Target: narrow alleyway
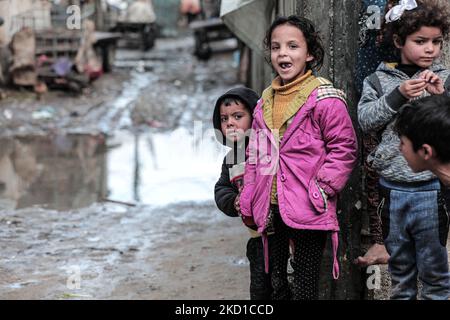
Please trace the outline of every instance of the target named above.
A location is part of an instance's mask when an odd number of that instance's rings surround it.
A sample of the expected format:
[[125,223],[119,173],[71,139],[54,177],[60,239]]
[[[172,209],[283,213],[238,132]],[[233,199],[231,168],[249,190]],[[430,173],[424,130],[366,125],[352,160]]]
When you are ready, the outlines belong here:
[[38,100],[30,92],[11,92],[9,98],[0,101],[0,282],[0,299],[247,299],[249,280],[248,262],[245,256],[247,234],[240,221],[221,214],[213,203],[213,188],[225,150],[217,144],[211,131],[212,108],[215,100],[221,93],[237,84],[236,62],[232,53],[217,54],[208,62],[199,62],[192,55],[193,40],[189,37],[177,39],[158,39],[155,48],[148,52],[122,49],[118,51],[115,72],[99,79],[90,91],[80,97],[52,92]]
[[[114,73],[105,75],[80,97],[53,90],[39,99],[33,93],[21,90],[10,91],[7,98],[0,101],[0,299],[248,299],[249,271],[245,250],[248,235],[240,220],[227,217],[216,209],[213,199],[213,187],[218,175],[225,150],[216,142],[211,129],[212,106],[220,94],[237,84],[236,62],[232,53],[217,54],[208,62],[199,62],[192,55],[193,40],[188,37],[176,39],[158,39],[155,48],[145,54],[138,50],[124,49],[118,50]],[[384,265],[381,286],[372,295],[377,299],[388,299],[389,284]]]

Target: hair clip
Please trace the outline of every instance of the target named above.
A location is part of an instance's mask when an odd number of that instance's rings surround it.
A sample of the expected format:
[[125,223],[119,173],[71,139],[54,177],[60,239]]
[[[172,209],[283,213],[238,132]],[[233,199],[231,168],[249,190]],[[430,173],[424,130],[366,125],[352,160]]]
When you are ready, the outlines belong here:
[[386,13],[385,17],[386,23],[392,22],[398,20],[403,14],[405,10],[412,10],[418,7],[416,0],[400,0],[400,3],[392,8]]

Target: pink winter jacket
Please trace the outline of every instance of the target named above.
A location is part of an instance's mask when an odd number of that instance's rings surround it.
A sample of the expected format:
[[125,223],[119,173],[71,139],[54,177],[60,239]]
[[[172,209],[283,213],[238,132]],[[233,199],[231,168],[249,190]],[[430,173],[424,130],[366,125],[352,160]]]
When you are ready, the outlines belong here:
[[[357,138],[345,103],[341,99],[333,97],[317,100],[318,89],[315,89],[288,126],[280,142],[279,151],[274,137],[263,118],[263,99],[259,100],[253,115],[252,131],[248,148],[248,156],[245,169],[244,186],[240,198],[240,208],[243,216],[253,217],[259,232],[264,235],[269,211],[273,177],[277,178],[277,192],[280,214],[285,224],[295,229],[327,230],[332,231],[334,258],[333,276],[338,279],[339,267],[336,257],[337,253],[337,232],[339,228],[336,212],[337,195],[344,187],[355,165],[357,157]],[[326,192],[327,200],[319,188]],[[268,265],[266,256],[266,270]]]

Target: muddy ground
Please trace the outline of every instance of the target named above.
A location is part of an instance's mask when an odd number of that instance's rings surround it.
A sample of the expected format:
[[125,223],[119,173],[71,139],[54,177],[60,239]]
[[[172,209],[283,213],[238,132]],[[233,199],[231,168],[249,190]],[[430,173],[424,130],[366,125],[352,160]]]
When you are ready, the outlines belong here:
[[212,204],[202,203],[173,205],[158,209],[143,207],[129,209],[119,205],[95,205],[86,209],[63,212],[28,209],[12,213],[2,213],[0,221],[2,242],[1,246],[0,297],[4,299],[248,299],[248,266],[245,256],[244,245],[247,234],[238,221],[221,216]]
[[[147,53],[126,49],[118,50],[115,72],[103,76],[81,95],[73,95],[59,91],[52,91],[40,97],[27,90],[7,90],[7,98],[0,101],[0,299],[248,299],[249,270],[244,248],[249,235],[239,220],[227,217],[218,211],[213,202],[213,185],[219,174],[221,159],[224,152],[210,135],[195,136],[196,123],[202,124],[201,132],[211,129],[212,106],[219,95],[237,84],[237,66],[233,53],[215,54],[213,59],[207,62],[198,61],[192,56],[193,40],[187,37],[178,39],[158,39],[155,48]],[[383,275],[380,288],[373,293],[375,299],[387,299],[389,291],[388,279]]]
[[[136,161],[120,163],[122,158],[130,154],[131,141],[138,131],[140,135],[164,138],[174,132],[194,132],[194,121],[203,121],[206,131],[210,123],[213,103],[220,94],[237,84],[237,67],[232,53],[218,53],[208,62],[197,61],[192,55],[193,43],[191,38],[177,39],[158,39],[156,47],[148,53],[124,49],[118,51],[115,72],[103,76],[81,95],[73,95],[60,91],[51,91],[41,97],[27,90],[7,90],[7,98],[0,101],[0,138],[4,147],[0,153],[0,289],[0,299],[247,299],[249,283],[248,261],[245,256],[245,246],[248,235],[238,219],[228,218],[219,212],[213,202],[213,180],[219,175],[220,163],[214,167],[214,177],[209,173],[208,179],[196,181],[196,185],[184,187],[183,180],[169,175],[167,184],[151,185],[155,178],[142,172],[140,177],[134,176],[133,186],[126,186],[126,192],[119,192],[127,177],[122,176],[125,169],[134,168],[135,173],[146,163],[159,158],[155,154],[138,167]],[[178,166],[183,166],[180,148],[174,148],[165,157],[180,158]],[[189,198],[189,191],[198,187],[203,196]],[[121,158],[108,155],[123,149]],[[163,157],[157,167],[164,169]],[[172,197],[166,197],[168,190],[172,190]]]

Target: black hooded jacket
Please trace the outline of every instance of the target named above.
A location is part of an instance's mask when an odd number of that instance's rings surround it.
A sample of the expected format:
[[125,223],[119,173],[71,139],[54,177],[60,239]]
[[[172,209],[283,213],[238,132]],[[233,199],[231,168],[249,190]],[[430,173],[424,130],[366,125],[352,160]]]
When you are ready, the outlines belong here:
[[[247,141],[240,145],[235,144],[225,157],[222,166],[221,175],[215,186],[215,201],[218,208],[228,216],[238,216],[237,212],[234,207],[234,202],[238,193],[238,188],[242,182],[245,159],[245,149]],[[219,97],[215,105],[213,116],[213,123],[217,140],[224,145],[228,145],[224,136],[221,132],[220,105],[225,98],[235,98],[244,103],[244,104],[252,115],[259,97],[253,90],[243,87],[232,89]]]

